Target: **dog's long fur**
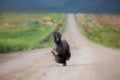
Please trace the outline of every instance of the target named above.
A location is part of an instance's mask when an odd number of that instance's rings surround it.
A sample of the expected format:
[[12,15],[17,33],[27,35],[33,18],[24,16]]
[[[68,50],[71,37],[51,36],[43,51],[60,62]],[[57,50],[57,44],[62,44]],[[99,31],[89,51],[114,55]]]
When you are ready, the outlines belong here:
[[53,35],[55,45],[52,51],[51,51],[55,57],[55,61],[58,63],[60,63],[64,65],[65,67],[66,63],[67,65],[66,60],[69,60],[71,56],[70,49],[69,50],[69,45],[66,40],[61,40],[61,34],[58,32],[54,32]]

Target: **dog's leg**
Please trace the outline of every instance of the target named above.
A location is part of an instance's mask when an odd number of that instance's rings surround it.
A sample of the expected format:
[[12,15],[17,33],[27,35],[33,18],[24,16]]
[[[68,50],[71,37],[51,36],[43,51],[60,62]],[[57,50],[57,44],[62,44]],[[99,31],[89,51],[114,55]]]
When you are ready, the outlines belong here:
[[55,57],[57,54],[57,52],[55,51],[51,51],[51,54],[52,52]]
[[54,51],[51,51],[51,54],[52,52],[55,58],[55,61],[58,63],[60,63],[60,59],[59,56],[56,55]]
[[62,62],[63,66],[67,66],[66,60],[63,64]]
[[71,53],[69,52],[65,53],[67,54],[66,57],[67,55],[66,60],[69,60],[71,56]]

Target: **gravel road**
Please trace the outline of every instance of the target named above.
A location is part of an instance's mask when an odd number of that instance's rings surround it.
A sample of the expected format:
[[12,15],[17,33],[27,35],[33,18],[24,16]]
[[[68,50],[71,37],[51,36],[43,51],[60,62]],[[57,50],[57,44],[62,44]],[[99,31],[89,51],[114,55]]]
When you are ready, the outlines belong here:
[[80,29],[77,26],[74,15],[72,14],[68,14],[67,17],[67,23],[66,28],[63,34],[63,38],[67,40],[71,47],[71,51],[72,55],[71,59],[66,63],[69,65],[65,66],[60,65],[62,64],[57,64],[54,60],[54,58],[50,52],[52,48],[42,49],[41,49],[30,51],[21,52],[8,54],[0,54],[0,80],[120,80],[120,50],[119,50],[108,48],[105,47],[94,43],[90,41],[82,34]]

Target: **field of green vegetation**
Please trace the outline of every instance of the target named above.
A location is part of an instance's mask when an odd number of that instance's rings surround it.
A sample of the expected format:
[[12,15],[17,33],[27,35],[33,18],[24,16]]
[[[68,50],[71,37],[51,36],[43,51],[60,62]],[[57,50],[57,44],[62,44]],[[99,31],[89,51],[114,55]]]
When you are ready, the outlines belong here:
[[93,28],[89,28],[89,31],[92,33],[89,33],[85,31],[84,32],[87,37],[91,40],[97,43],[104,45],[108,47],[116,48],[120,48],[120,31],[118,31],[112,28],[107,27],[97,28],[99,27],[95,27]]
[[[10,14],[4,13],[6,14],[0,14],[0,53],[12,52],[19,51],[29,50],[39,48],[49,47],[53,45],[53,43],[51,35],[55,30],[57,30],[61,32],[63,31],[64,27],[59,25],[62,24],[62,20],[64,15],[62,14],[16,14],[8,13]],[[3,22],[8,21],[16,21],[20,23],[23,23],[28,20],[38,20],[36,21],[41,22],[42,20],[45,16],[49,16],[50,17],[56,21],[56,25],[52,26],[44,25],[40,23],[33,25],[20,24],[13,26],[5,27],[1,24],[3,24]]]
[[[76,17],[78,22],[78,24],[80,27],[83,33],[84,34],[88,37],[87,38],[94,42],[99,43],[97,44],[101,44],[108,47],[114,48],[118,48],[119,50],[120,46],[120,33],[119,27],[118,25],[118,30],[116,26],[112,26],[114,25],[113,24],[115,25],[115,24],[114,22],[109,28],[109,26],[102,25],[97,21],[95,21],[95,23],[92,23],[86,22],[86,24],[81,24],[81,23],[84,19],[84,18],[81,14],[81,17],[79,16]],[[102,20],[100,19],[102,18],[97,18],[100,20],[101,20],[102,23]],[[110,21],[108,18],[105,20],[109,21],[108,20]],[[96,25],[96,23],[99,24],[100,25]],[[85,13],[84,15],[86,16]],[[87,16],[89,16],[88,14]],[[92,16],[94,16],[93,14]],[[107,17],[109,17],[108,15]],[[82,20],[81,18],[82,16]]]

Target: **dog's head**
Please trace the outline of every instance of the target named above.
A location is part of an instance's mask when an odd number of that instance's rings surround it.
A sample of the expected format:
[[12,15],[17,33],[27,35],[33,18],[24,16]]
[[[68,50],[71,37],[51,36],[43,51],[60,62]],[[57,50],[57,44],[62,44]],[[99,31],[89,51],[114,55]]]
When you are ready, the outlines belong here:
[[55,43],[59,43],[61,40],[61,34],[58,32],[54,32],[53,35],[54,41]]

